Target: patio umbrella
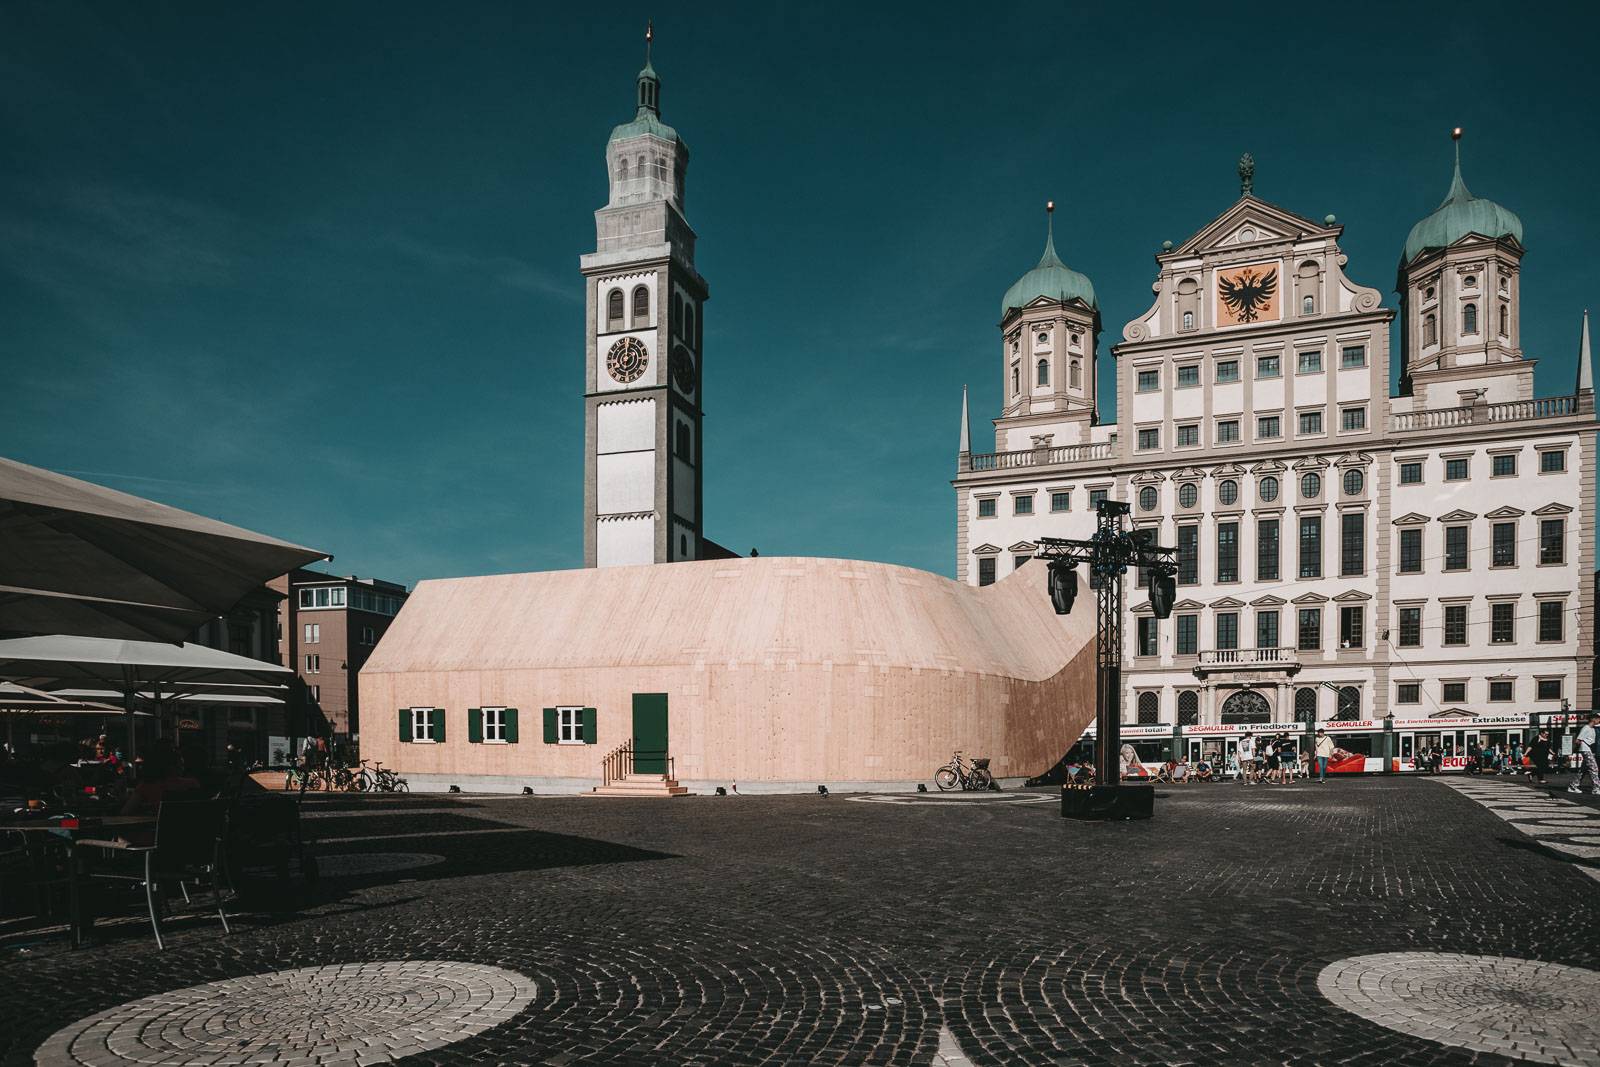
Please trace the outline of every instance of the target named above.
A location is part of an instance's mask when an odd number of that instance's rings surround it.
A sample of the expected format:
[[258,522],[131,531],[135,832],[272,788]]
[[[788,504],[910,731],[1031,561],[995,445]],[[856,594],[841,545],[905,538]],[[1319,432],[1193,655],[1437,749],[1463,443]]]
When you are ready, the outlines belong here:
[[232,609],[246,594],[270,580],[315,560],[332,558],[327,554],[67,476],[0,457],[0,631],[181,642],[201,624]]
[[136,735],[133,729],[134,699],[147,690],[158,700],[195,684],[269,685],[284,682],[294,674],[287,666],[251,659],[196,644],[169,645],[165,643],[56,635],[0,641],[0,679],[36,685],[63,680],[92,681],[121,695],[129,720],[130,758],[137,755]]
[[[75,699],[66,694],[51,693],[14,683],[0,682],[0,713],[5,719],[7,744],[14,747],[13,716],[17,714],[50,714],[103,716],[125,714],[124,709],[109,704],[83,699]],[[136,715],[150,717],[148,712],[135,712]]]

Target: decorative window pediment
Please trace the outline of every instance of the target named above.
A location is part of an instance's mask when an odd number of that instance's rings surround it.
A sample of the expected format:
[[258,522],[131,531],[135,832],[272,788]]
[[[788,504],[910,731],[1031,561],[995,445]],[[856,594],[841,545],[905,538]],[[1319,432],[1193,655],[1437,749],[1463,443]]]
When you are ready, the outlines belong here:
[[1250,601],[1250,605],[1257,608],[1268,607],[1276,607],[1281,606],[1287,603],[1285,599],[1271,594],[1267,594]]
[[1245,606],[1244,602],[1234,597],[1224,597],[1212,602],[1210,606],[1214,609],[1237,609]]
[[1459,708],[1443,708],[1426,716],[1431,719],[1471,719],[1477,717],[1475,713]]
[[1185,599],[1174,604],[1173,611],[1189,611],[1202,610],[1206,605],[1193,599]]
[[1327,468],[1330,464],[1325,458],[1318,456],[1305,456],[1295,461],[1292,468],[1297,471],[1320,470]]
[[986,543],[971,550],[974,555],[998,555],[1002,550],[997,546]]
[[1468,512],[1461,509],[1456,509],[1438,517],[1441,523],[1454,523],[1475,520],[1478,516],[1474,513]]
[[1428,516],[1413,512],[1397,518],[1393,520],[1392,524],[1398,526],[1422,525],[1432,521]]
[[1197,480],[1204,477],[1205,472],[1197,468],[1189,467],[1185,467],[1175,471],[1170,475],[1173,481]]
[[1025,541],[1021,541],[1009,547],[1007,551],[1014,553],[1021,553],[1025,552],[1030,553],[1035,552],[1037,548],[1035,544]]
[[1245,468],[1237,463],[1227,462],[1211,469],[1210,474],[1213,478],[1232,477],[1242,477],[1246,472]]
[[1487,513],[1485,517],[1491,519],[1507,519],[1520,517],[1526,514],[1523,510],[1510,506],[1503,506]]
[[1280,473],[1287,469],[1282,462],[1275,460],[1268,460],[1256,464],[1250,468],[1251,472],[1257,474]]
[[1319,604],[1328,602],[1329,598],[1322,594],[1312,592],[1308,592],[1292,599],[1291,603],[1296,604]]
[[1571,513],[1574,509],[1567,505],[1559,503],[1551,503],[1534,510],[1533,514],[1537,516],[1563,515]]
[[1350,590],[1336,595],[1333,600],[1337,602],[1350,602],[1369,601],[1373,599],[1371,595],[1365,592],[1357,590]]
[[1156,484],[1163,482],[1167,479],[1166,475],[1159,472],[1151,471],[1146,470],[1134,475],[1130,478],[1130,482],[1135,485]]
[[1341,468],[1364,467],[1371,465],[1373,461],[1371,455],[1361,452],[1351,452],[1340,456],[1335,465]]

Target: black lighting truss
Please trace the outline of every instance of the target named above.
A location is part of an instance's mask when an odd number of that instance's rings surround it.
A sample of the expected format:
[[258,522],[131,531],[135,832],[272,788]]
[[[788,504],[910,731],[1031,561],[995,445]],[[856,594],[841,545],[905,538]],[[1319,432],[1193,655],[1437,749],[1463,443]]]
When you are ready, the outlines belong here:
[[1130,566],[1144,570],[1156,618],[1169,617],[1175,596],[1176,550],[1155,545],[1155,529],[1123,529],[1130,508],[1126,502],[1107,499],[1099,503],[1097,528],[1091,539],[1039,538],[1036,558],[1047,561],[1050,591],[1057,614],[1069,613],[1076,595],[1078,564],[1085,566],[1097,595],[1096,774],[1100,784],[1114,786],[1120,782],[1120,676],[1122,660],[1123,576]]

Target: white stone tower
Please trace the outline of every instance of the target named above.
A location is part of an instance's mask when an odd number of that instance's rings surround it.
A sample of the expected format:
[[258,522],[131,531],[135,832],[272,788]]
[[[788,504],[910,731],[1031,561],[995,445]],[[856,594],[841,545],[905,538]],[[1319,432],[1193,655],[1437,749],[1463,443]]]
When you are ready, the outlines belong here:
[[701,443],[702,311],[709,290],[694,266],[694,233],[684,217],[685,174],[690,153],[677,132],[660,119],[660,81],[649,60],[653,29],[646,28],[646,64],[637,76],[636,117],[614,129],[605,148],[610,199],[596,214],[597,249],[579,260],[586,281],[585,360],[585,465],[584,542],[586,567],[696,560],[703,555]]

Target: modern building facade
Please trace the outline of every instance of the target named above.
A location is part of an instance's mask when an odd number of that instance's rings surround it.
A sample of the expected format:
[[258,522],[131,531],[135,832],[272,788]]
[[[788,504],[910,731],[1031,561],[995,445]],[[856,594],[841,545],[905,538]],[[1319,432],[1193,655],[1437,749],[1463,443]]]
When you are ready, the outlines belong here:
[[296,733],[329,731],[336,740],[354,741],[360,733],[358,674],[408,597],[406,586],[378,579],[334,575],[301,568],[268,584],[284,596],[278,607],[279,639],[277,661],[293,668],[304,690],[295,697],[306,702],[307,721],[290,724]]
[[646,62],[636,79],[636,116],[613,130],[605,151],[609,191],[608,203],[596,212],[597,250],[580,258],[586,287],[584,549],[586,566],[611,566],[708,558],[703,542],[701,456],[702,309],[709,290],[694,265],[695,235],[685,218],[685,176],[690,152],[680,135],[660,119],[661,83],[650,62],[647,30]]
[[[1250,157],[1241,162],[1242,196],[1191,238],[1156,255],[1155,302],[1120,331],[1115,426],[1098,422],[1094,392],[1099,316],[1093,284],[1061,262],[1050,239],[1043,260],[1008,291],[1000,313],[1003,406],[991,450],[974,451],[964,398],[956,478],[958,578],[977,586],[1008,579],[1032,557],[1039,536],[1087,537],[1101,495],[1128,501],[1133,520],[1179,551],[1178,604],[1170,619],[1157,621],[1130,574],[1123,707],[1128,724],[1169,728],[1338,720],[1459,719],[1585,705],[1591,696],[1594,598],[1595,414],[1586,318],[1574,391],[1535,398],[1533,363],[1521,347],[1523,226],[1512,211],[1467,192],[1458,158],[1448,196],[1408,236],[1399,262],[1399,388],[1390,391],[1391,311],[1378,291],[1348,274],[1337,220],[1305,218],[1254,196]],[[1016,579],[1043,584],[1043,570]]]

